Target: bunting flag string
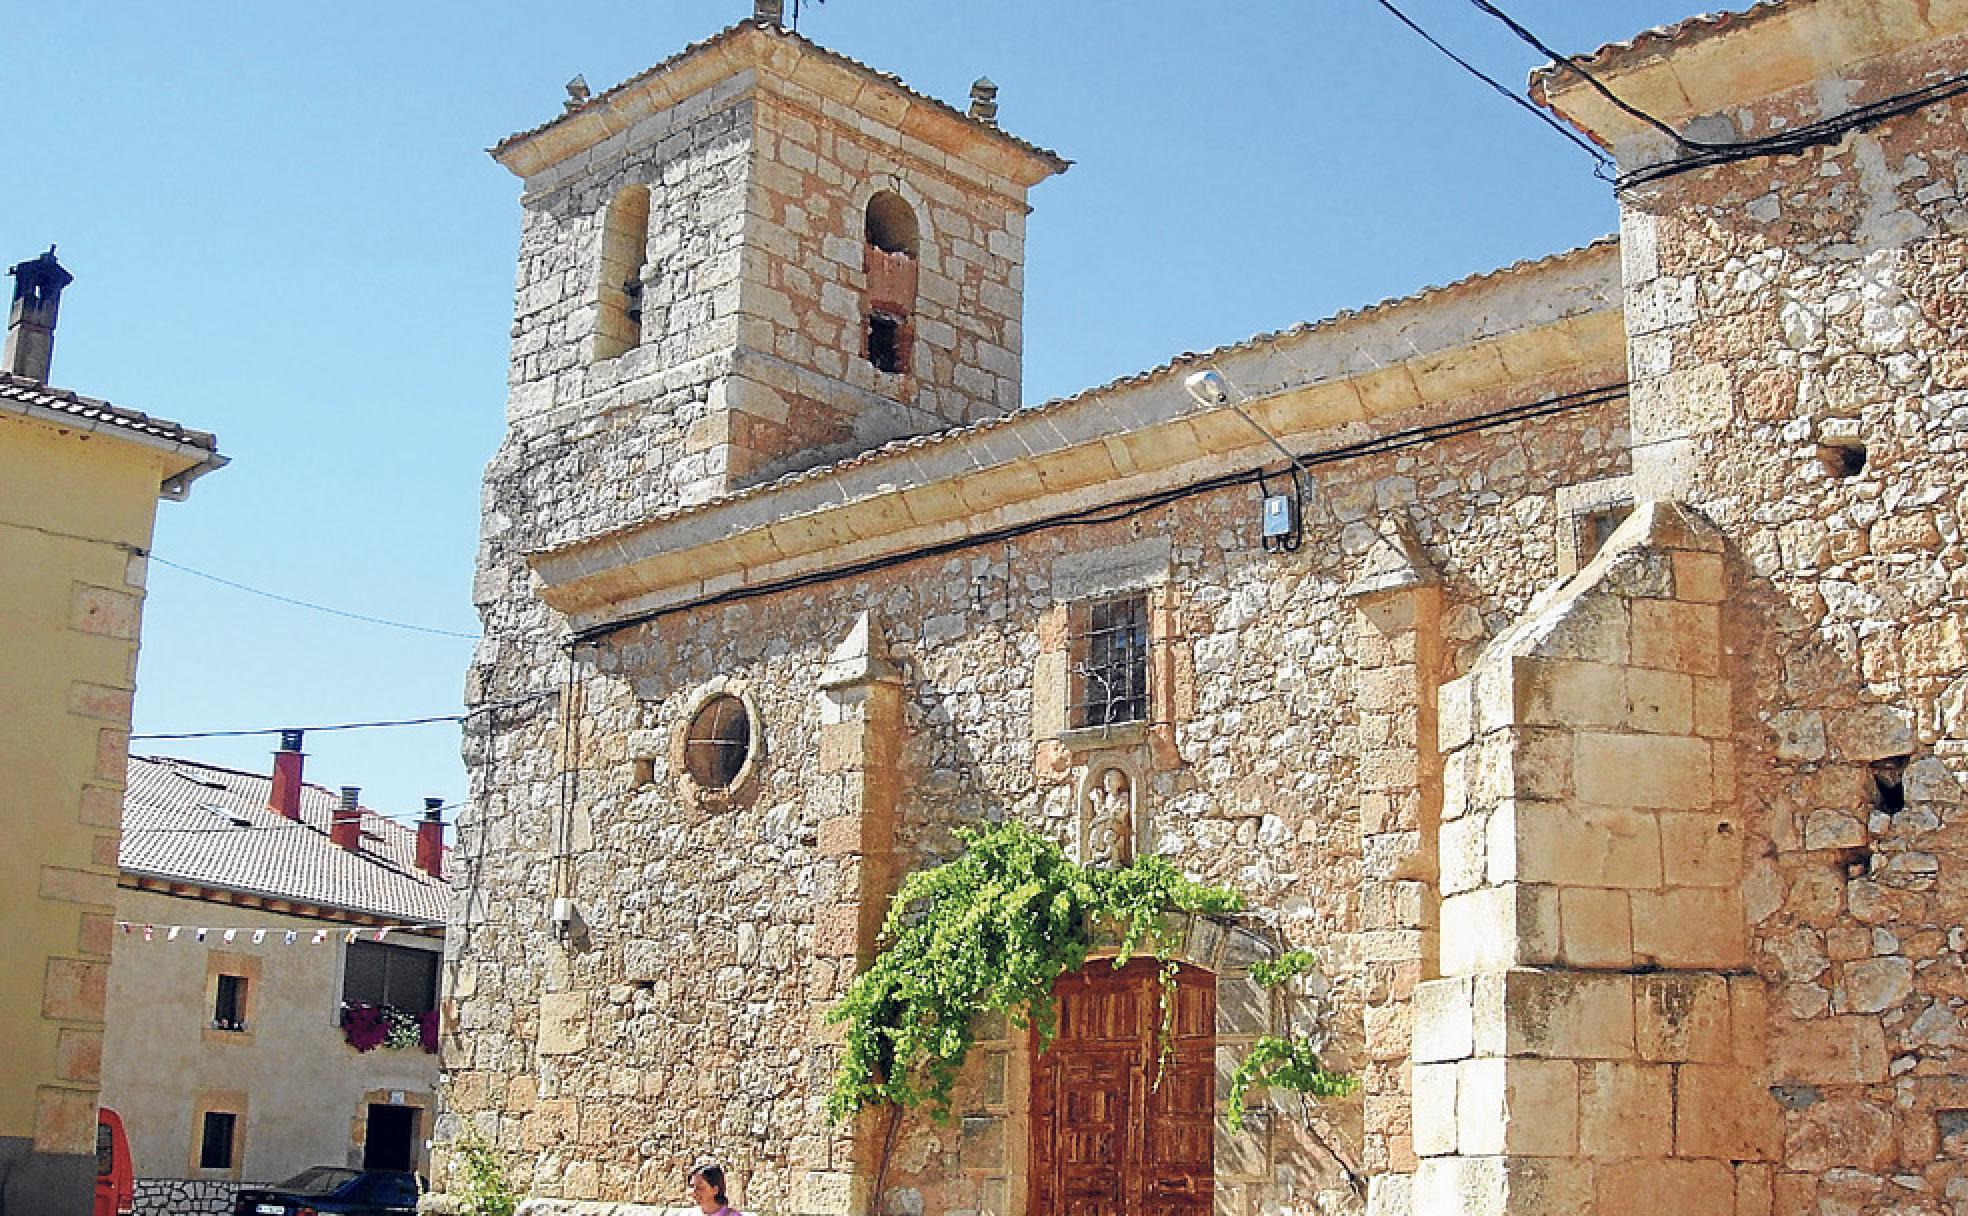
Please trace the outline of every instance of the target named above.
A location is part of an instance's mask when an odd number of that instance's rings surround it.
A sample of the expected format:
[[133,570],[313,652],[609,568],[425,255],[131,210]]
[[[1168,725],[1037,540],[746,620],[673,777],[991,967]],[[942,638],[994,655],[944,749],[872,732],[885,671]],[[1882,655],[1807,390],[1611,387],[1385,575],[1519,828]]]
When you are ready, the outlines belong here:
[[309,930],[213,926],[165,925],[128,921],[117,921],[116,926],[125,935],[141,934],[143,942],[156,942],[160,933],[164,942],[177,942],[182,934],[189,934],[195,943],[204,943],[215,935],[223,943],[236,944],[244,934],[251,944],[260,945],[268,942],[270,934],[278,934],[279,945],[320,945],[329,941],[332,934],[340,937],[349,945],[361,940],[385,941],[391,933],[442,931],[446,928],[444,923],[405,924],[325,928]]

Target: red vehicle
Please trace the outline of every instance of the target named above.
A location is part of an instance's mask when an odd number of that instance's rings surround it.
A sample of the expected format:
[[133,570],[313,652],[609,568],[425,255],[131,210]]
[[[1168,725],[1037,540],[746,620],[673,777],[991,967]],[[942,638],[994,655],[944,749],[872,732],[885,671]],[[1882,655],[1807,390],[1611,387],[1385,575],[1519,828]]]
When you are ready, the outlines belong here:
[[93,1216],[129,1216],[134,1210],[134,1175],[131,1155],[123,1123],[115,1110],[99,1107],[96,1147],[97,1170]]

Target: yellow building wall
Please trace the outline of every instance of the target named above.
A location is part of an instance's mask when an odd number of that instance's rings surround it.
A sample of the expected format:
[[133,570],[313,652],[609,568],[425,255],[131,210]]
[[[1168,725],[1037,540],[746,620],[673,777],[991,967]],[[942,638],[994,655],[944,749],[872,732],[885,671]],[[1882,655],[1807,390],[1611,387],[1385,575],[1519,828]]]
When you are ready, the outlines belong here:
[[9,845],[0,851],[0,888],[6,891],[0,973],[0,1148],[60,1158],[93,1153],[120,817],[147,549],[166,455],[114,437],[91,436],[16,418],[0,418],[0,725],[0,829]]
[[[173,943],[161,931],[146,943],[140,931],[116,934],[109,992],[109,1029],[104,1054],[103,1102],[120,1113],[129,1136],[137,1178],[277,1182],[311,1165],[360,1164],[368,1105],[372,1102],[423,1107],[417,1139],[419,1163],[429,1136],[439,1057],[415,1048],[356,1051],[347,1045],[338,1022],[346,927],[331,929],[326,944],[307,944],[322,921],[124,888],[117,893],[117,919],[135,924],[267,928],[266,940],[256,946],[245,931],[228,944],[215,932],[200,944],[188,929]],[[193,1157],[203,1109],[233,1109],[222,1102],[241,1098],[244,1106],[233,1171],[200,1171]],[[215,955],[249,980],[248,1032],[243,1035],[212,1031]],[[392,944],[419,945],[417,937],[391,935]],[[283,944],[288,928],[303,934],[293,945]]]

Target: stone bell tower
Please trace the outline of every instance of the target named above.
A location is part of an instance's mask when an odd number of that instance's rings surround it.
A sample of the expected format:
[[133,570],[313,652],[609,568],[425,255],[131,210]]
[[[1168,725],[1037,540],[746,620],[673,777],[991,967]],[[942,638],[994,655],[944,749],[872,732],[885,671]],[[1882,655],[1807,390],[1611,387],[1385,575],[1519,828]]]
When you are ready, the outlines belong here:
[[642,518],[881,444],[1010,411],[1019,405],[1025,191],[1068,163],[999,129],[990,113],[955,110],[783,28],[778,5],[766,2],[750,18],[594,97],[572,87],[564,115],[499,143],[492,154],[526,183],[508,414],[514,437],[532,445],[554,430],[581,449],[572,460],[583,520],[554,519],[555,539]]

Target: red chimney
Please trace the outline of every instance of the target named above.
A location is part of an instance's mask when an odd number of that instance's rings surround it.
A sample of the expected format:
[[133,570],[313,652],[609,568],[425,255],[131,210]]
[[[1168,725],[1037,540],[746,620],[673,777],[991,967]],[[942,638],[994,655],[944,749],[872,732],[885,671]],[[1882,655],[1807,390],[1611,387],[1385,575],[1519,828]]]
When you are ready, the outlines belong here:
[[435,879],[443,879],[443,824],[441,818],[442,799],[426,797],[423,819],[418,824],[415,861],[418,868]]
[[296,822],[300,819],[300,796],[303,780],[303,730],[282,730],[280,749],[275,753],[269,809]]
[[335,808],[330,833],[332,842],[342,848],[353,852],[360,851],[361,819],[361,810],[359,806],[359,787],[341,787],[341,803]]

